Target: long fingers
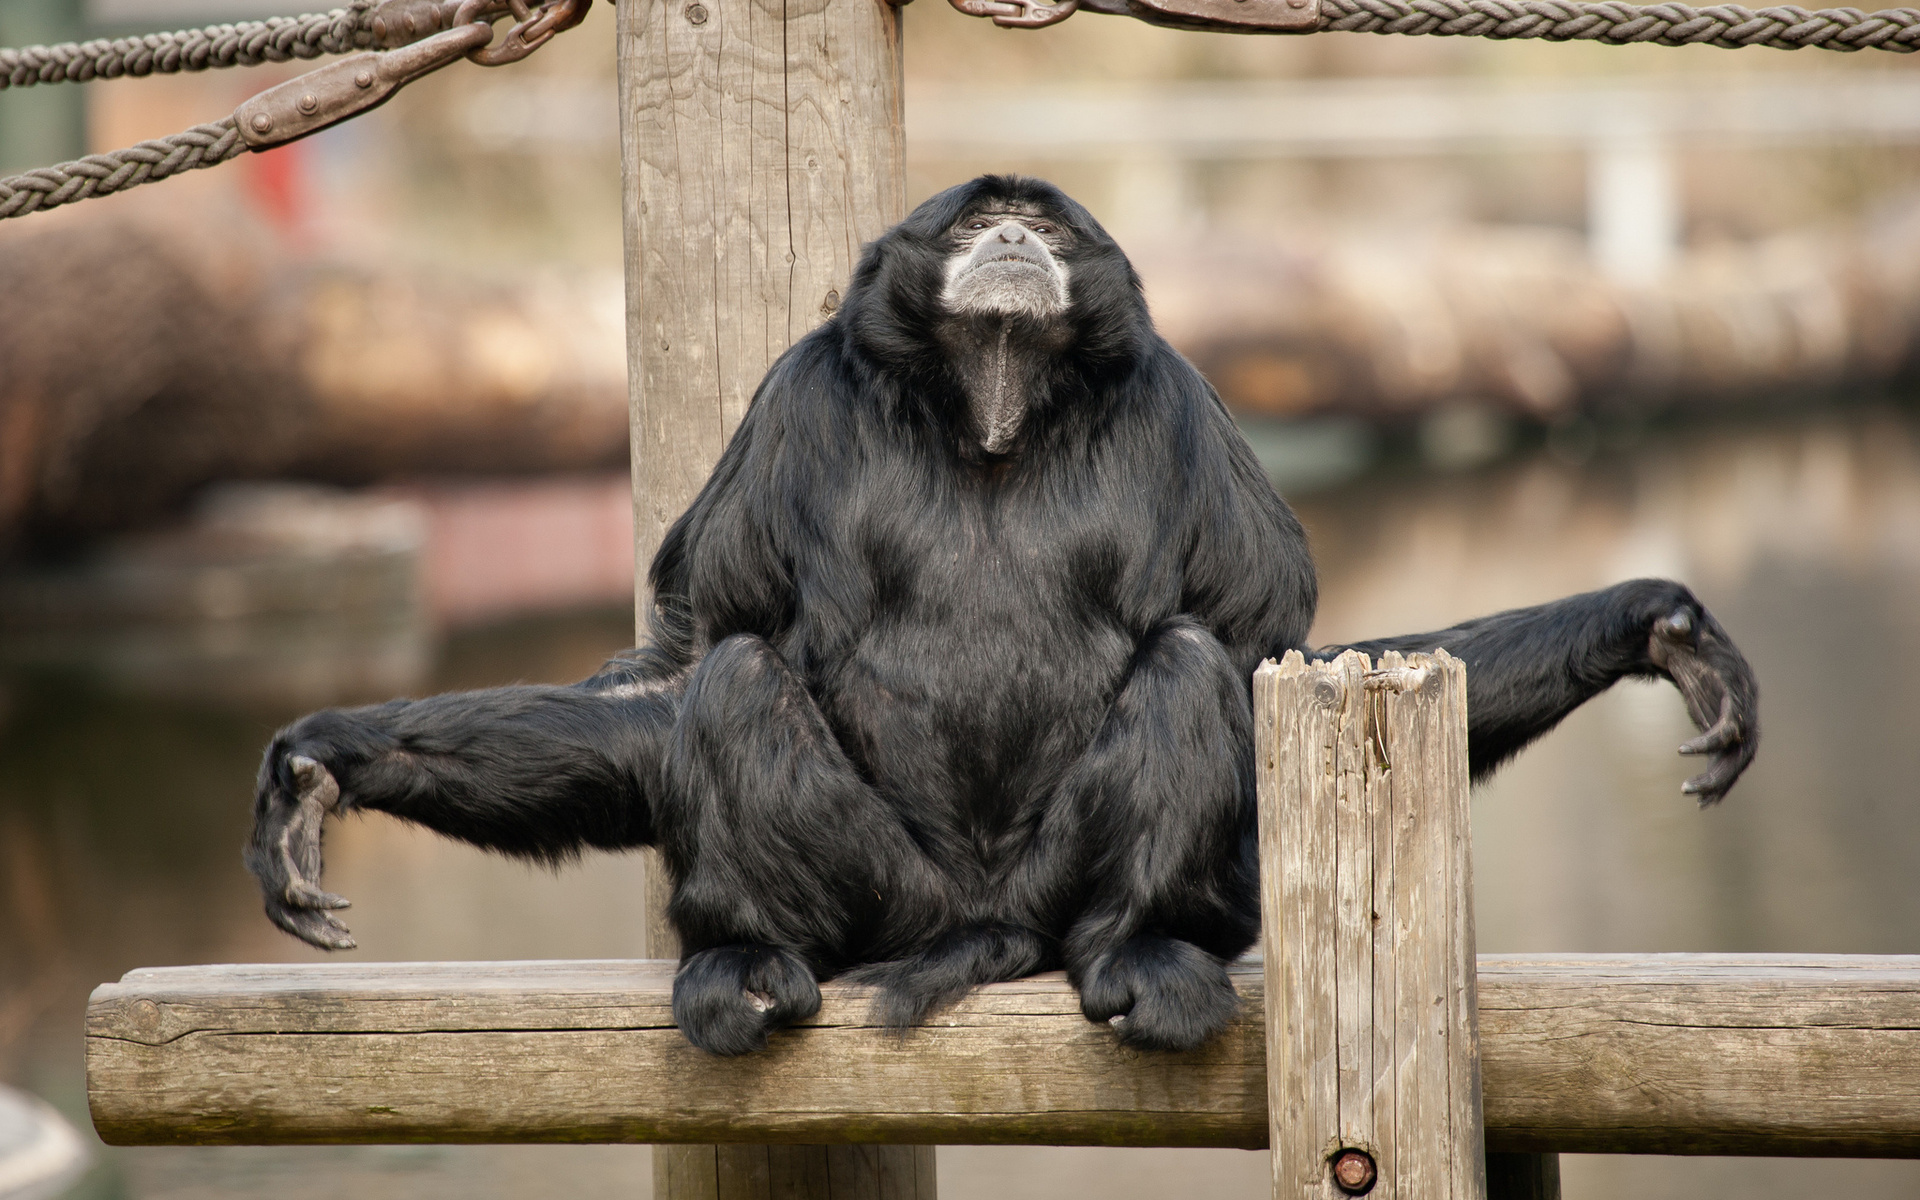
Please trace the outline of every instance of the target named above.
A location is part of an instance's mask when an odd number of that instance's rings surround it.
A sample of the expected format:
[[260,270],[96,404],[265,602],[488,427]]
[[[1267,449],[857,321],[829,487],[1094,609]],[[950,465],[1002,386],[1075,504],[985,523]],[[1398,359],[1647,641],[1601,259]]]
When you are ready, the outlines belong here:
[[1649,645],[1650,657],[1665,670],[1683,696],[1694,724],[1703,731],[1678,748],[1683,755],[1713,755],[1711,765],[1683,785],[1683,793],[1695,796],[1703,806],[1712,805],[1724,797],[1755,756],[1758,741],[1757,688],[1748,663],[1710,615],[1703,610],[1696,615],[1683,609],[1655,621]]
[[1721,752],[1731,748],[1743,740],[1744,732],[1734,714],[1734,702],[1731,694],[1725,694],[1722,699],[1719,718],[1712,726],[1699,735],[1680,745],[1678,752],[1687,756]]
[[1703,808],[1722,800],[1753,758],[1754,748],[1749,744],[1742,744],[1730,751],[1717,755],[1707,770],[1695,776],[1682,785],[1683,793],[1695,796]]
[[266,909],[267,914],[276,926],[310,944],[326,950],[348,950],[356,948],[357,943],[343,924],[323,910],[288,906],[269,902]]
[[350,906],[350,900],[322,889],[318,882],[323,870],[321,841],[324,819],[338,804],[340,791],[336,780],[324,766],[310,757],[295,755],[286,760],[294,786],[291,798],[277,788],[259,819],[265,828],[257,829],[248,861],[260,880],[268,915],[277,927],[319,948],[334,950],[352,949],[357,945],[346,926],[330,913]]

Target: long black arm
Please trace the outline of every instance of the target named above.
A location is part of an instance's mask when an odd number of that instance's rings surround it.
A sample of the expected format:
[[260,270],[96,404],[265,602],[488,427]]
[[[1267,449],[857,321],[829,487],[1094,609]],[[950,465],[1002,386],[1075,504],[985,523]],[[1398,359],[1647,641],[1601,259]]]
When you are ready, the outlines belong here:
[[1314,651],[1325,658],[1351,648],[1376,657],[1384,651],[1429,651],[1442,647],[1467,664],[1470,769],[1475,780],[1485,777],[1587,700],[1624,677],[1667,678],[1677,686],[1701,735],[1681,747],[1681,753],[1712,755],[1712,763],[1683,788],[1705,805],[1721,800],[1752,759],[1759,744],[1758,685],[1744,657],[1719,624],[1686,587],[1668,580],[1642,579],[1532,607],[1510,610],[1433,632],[1369,640]]
[[321,825],[330,812],[379,810],[481,847],[538,861],[563,861],[585,848],[620,848],[650,844],[663,748],[673,725],[685,679],[663,656],[642,651],[617,659],[593,678],[574,686],[513,686],[313,713],[279,732],[265,753],[257,782],[254,827],[244,861],[260,882],[269,918],[286,931],[324,949],[351,949],[354,940],[331,912],[348,904],[321,889]]

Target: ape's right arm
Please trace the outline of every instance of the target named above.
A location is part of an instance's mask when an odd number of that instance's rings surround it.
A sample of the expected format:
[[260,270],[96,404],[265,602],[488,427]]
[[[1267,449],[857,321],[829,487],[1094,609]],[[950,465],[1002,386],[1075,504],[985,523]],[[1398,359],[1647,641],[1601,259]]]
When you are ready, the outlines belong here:
[[[697,613],[718,613],[738,630],[785,609],[790,584],[757,525],[766,481],[779,475],[754,429],[767,418],[758,394],[700,495],[667,532],[649,573],[655,600],[650,644],[617,657],[592,678],[574,686],[514,686],[312,714],[281,731],[268,748],[257,782],[254,829],[244,859],[261,884],[268,916],[283,930],[324,949],[350,949],[355,942],[331,913],[348,902],[321,889],[321,823],[330,812],[378,810],[491,850],[552,863],[589,848],[621,848],[651,844],[665,743],[671,738],[686,680],[712,637]],[[761,393],[784,377],[774,371]]]
[[352,949],[354,940],[331,912],[348,902],[321,889],[321,823],[330,812],[379,810],[488,849],[541,861],[561,861],[588,847],[619,848],[650,844],[662,748],[673,726],[684,674],[662,656],[643,652],[612,661],[599,675],[577,686],[514,686],[311,714],[278,733],[265,754],[257,782],[254,829],[244,859],[261,884],[268,916],[283,930],[325,949]]

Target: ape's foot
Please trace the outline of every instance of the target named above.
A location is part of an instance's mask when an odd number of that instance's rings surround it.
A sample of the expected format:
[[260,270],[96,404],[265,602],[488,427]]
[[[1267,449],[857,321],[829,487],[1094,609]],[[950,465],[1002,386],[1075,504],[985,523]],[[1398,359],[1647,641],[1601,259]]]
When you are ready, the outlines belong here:
[[1683,696],[1693,722],[1703,733],[1679,747],[1682,755],[1711,755],[1709,767],[1683,784],[1683,791],[1696,797],[1704,807],[1722,799],[1755,756],[1759,739],[1756,680],[1747,662],[1719,624],[1689,593],[1681,604],[1653,621],[1647,650],[1650,660],[1670,677]]
[[1123,1043],[1156,1050],[1193,1050],[1221,1031],[1239,1008],[1239,998],[1221,961],[1191,943],[1164,937],[1140,935],[1095,959],[1077,981],[1084,1013],[1090,1021],[1111,1023]]
[[743,944],[706,949],[689,956],[681,964],[673,986],[673,1013],[680,1030],[694,1046],[717,1055],[739,1055],[763,1048],[769,1032],[816,1014],[822,1000],[813,972],[798,955],[783,949],[762,945]]
[[289,754],[280,762],[271,750],[259,780],[254,829],[243,859],[261,885],[267,916],[281,929],[317,947],[332,950],[352,949],[357,945],[347,929],[331,912],[351,906],[346,898],[326,892],[318,885],[322,873],[321,830],[325,817],[337,808],[341,791],[333,775],[314,758]]

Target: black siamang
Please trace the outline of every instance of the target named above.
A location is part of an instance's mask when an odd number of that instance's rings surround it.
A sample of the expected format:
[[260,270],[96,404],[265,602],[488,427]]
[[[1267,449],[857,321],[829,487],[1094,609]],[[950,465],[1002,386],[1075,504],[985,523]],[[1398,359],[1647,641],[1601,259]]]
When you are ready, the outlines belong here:
[[[491,850],[553,863],[594,848],[659,847],[673,877],[669,915],[683,946],[672,1006],[686,1037],[714,1054],[746,1053],[819,1006],[819,979],[871,981],[886,1021],[907,1027],[975,985],[1064,966],[1088,1016],[1144,1048],[1192,1048],[1220,1029],[1237,1004],[1224,965],[1252,945],[1258,928],[1249,680],[1259,661],[1305,645],[1317,598],[1307,540],[1204,378],[1155,333],[1129,260],[1089,213],[1049,184],[990,175],[937,195],[865,251],[842,310],[777,360],[700,496],[670,530],[652,565],[651,639],[579,685],[510,687],[314,713],[277,734],[264,756],[247,859],[279,927],[322,948],[355,945],[331,912],[347,902],[321,890],[320,826],[327,813],[377,809]],[[1681,750],[1713,759],[1685,788],[1707,804],[1723,796],[1756,752],[1756,685],[1742,654],[1685,586],[1641,580],[1424,634],[1359,643],[1363,651],[1447,649],[1468,664],[1472,772],[1481,777],[1622,676],[1670,678],[1705,732]]]

